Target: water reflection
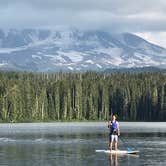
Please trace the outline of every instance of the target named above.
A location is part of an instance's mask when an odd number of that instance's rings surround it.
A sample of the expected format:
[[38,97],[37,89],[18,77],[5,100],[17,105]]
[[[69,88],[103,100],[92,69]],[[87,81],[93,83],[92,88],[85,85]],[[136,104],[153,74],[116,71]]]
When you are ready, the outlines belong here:
[[[79,166],[86,166],[84,165],[93,166],[128,166],[132,165],[137,166],[143,165],[150,166],[162,165],[166,165],[166,160],[165,162],[166,155],[165,151],[166,147],[166,128],[160,128],[161,125],[153,124],[155,125],[145,129],[142,126],[146,126],[150,123],[144,123],[136,127],[134,122],[132,126],[129,122],[129,124],[125,126],[122,125],[123,129],[120,137],[124,142],[120,141],[118,146],[120,150],[126,150],[127,147],[134,148],[140,151],[140,156],[132,155],[108,154],[95,152],[96,149],[108,149],[108,131],[104,129],[107,128],[103,125],[95,123],[94,124],[90,123],[90,128],[88,122],[86,125],[77,123],[73,123],[68,126],[66,123],[63,127],[63,123],[59,124],[52,124],[16,124],[9,125],[1,124],[0,129],[0,165],[17,166],[48,166],[52,165]],[[128,133],[128,127],[131,130]],[[143,128],[138,128],[140,126]],[[155,127],[155,131],[153,130]]]
[[110,165],[111,166],[118,166],[118,155],[116,154],[110,154],[110,159],[109,157]]

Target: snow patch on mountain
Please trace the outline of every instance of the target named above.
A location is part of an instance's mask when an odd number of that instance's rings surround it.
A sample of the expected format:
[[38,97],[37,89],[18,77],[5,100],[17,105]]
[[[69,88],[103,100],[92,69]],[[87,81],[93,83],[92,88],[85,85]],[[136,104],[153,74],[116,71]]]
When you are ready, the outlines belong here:
[[90,64],[94,64],[94,61],[90,60],[86,60],[85,62]]
[[69,66],[68,69],[73,70],[71,71],[75,70],[73,68]]
[[117,34],[111,34],[107,32],[97,31],[80,31],[75,29],[73,30],[32,30],[10,30],[5,32],[1,30],[2,34],[6,34],[0,36],[0,63],[1,68],[8,66],[13,69],[28,70],[32,71],[35,70],[44,72],[46,71],[75,70],[79,71],[84,70],[103,70],[107,68],[136,67],[143,67],[150,66],[161,67],[166,68],[166,49],[153,44],[135,35],[127,33]]
[[32,55],[32,58],[39,59],[41,60],[43,58],[40,56],[36,55]]
[[64,56],[69,58],[73,63],[77,63],[83,60],[83,56],[78,52],[72,51],[68,52],[64,52],[58,51],[59,56]]
[[97,67],[101,69],[103,67],[101,65],[97,64],[96,65]]
[[109,63],[115,66],[119,66],[125,62],[120,56],[115,56],[117,57],[113,57],[113,58],[108,60]]
[[123,50],[120,48],[97,48],[99,49],[95,49],[94,51],[99,54],[101,53],[109,55],[112,57],[116,56],[119,55],[117,56],[121,55]]
[[0,67],[3,67],[8,65],[8,63],[4,62],[5,63],[0,63]]
[[86,64],[81,64],[82,67],[87,68],[89,66]]
[[57,55],[46,55],[46,54],[42,56],[44,57],[50,58],[50,60],[54,61],[52,62],[57,62],[64,63],[67,61],[61,56]]

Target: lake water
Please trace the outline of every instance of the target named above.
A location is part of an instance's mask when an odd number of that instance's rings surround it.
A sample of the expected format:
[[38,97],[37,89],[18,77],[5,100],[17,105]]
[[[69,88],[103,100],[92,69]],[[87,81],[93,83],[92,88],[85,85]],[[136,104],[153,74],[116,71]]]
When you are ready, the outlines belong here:
[[119,149],[134,148],[140,151],[139,155],[113,155],[102,153],[96,153],[94,149],[108,149],[108,134],[107,123],[101,122],[66,123],[29,123],[7,124],[0,124],[0,165],[7,166],[111,166],[115,165],[122,166],[157,166],[155,165],[166,166],[166,123],[152,123],[120,122],[121,129],[121,134],[119,142]]

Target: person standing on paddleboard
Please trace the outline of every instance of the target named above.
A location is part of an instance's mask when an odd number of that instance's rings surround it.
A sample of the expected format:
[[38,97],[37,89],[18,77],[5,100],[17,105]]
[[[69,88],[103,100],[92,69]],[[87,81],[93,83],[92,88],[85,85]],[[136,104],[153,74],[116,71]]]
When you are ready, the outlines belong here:
[[113,114],[111,118],[108,122],[108,127],[110,130],[109,136],[109,140],[110,152],[112,150],[113,142],[115,145],[115,150],[119,150],[117,149],[118,145],[118,137],[120,134],[119,123],[116,119],[116,116],[114,115]]

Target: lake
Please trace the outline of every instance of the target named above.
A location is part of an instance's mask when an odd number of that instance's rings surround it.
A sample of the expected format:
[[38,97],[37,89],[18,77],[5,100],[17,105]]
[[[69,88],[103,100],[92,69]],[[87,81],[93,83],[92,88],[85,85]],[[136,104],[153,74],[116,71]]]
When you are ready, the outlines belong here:
[[6,124],[0,124],[0,165],[7,166],[116,166],[114,165],[123,166],[140,166],[144,165],[153,166],[159,165],[164,166],[166,165],[166,123],[148,122],[120,122],[121,134],[119,141],[119,149],[121,150],[129,148],[134,148],[140,151],[139,155],[113,155],[102,153],[96,153],[95,149],[108,149],[108,132],[107,123],[103,122],[72,122],[68,123],[28,123]]

